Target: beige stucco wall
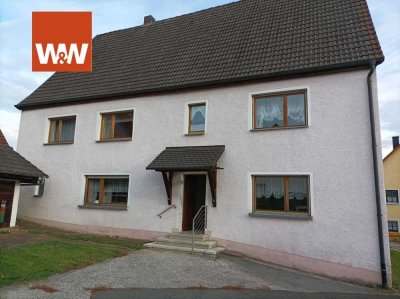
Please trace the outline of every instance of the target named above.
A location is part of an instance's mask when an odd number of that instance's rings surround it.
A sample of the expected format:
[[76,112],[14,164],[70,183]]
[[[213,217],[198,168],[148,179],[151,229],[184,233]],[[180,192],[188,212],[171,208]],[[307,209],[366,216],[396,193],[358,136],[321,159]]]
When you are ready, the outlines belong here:
[[[400,190],[400,149],[396,149],[383,161],[384,173],[385,189],[390,190]],[[387,204],[387,218],[390,220],[396,220],[400,223],[400,204]],[[392,236],[399,237],[400,233],[391,233]]]
[[400,189],[400,150],[396,148],[383,162],[384,169],[385,187],[387,189]]
[[[209,208],[208,228],[216,238],[250,245],[254,247],[371,271],[379,281],[379,260],[378,239],[366,78],[368,70],[357,71],[279,81],[263,82],[211,89],[50,108],[22,112],[18,151],[50,176],[46,183],[44,198],[33,198],[30,188],[21,189],[20,216],[88,226],[128,229],[143,231],[166,232],[181,228],[182,175],[174,176],[173,202],[178,208],[169,210],[160,220],[156,215],[168,206],[161,174],[153,171],[146,171],[145,167],[167,146],[207,145],[226,144],[226,150],[219,163],[223,170],[218,171],[217,207],[212,209],[209,188],[206,195]],[[282,173],[310,173],[312,177],[312,219],[308,221],[249,217],[251,202],[249,176],[255,172]],[[249,131],[250,116],[249,109],[250,94],[297,87],[309,87],[310,128],[254,132]],[[84,174],[129,174],[131,179],[127,211],[82,210],[76,207],[84,202]],[[134,135],[132,142],[97,143],[98,129],[98,111],[135,108]],[[75,141],[72,145],[45,145],[47,117],[64,114],[77,114]],[[207,132],[204,136],[185,136],[185,103],[192,101],[208,101]],[[383,209],[386,255],[389,267],[386,209]],[[384,208],[382,163],[379,163],[382,204]],[[379,142],[379,125],[376,129]]]

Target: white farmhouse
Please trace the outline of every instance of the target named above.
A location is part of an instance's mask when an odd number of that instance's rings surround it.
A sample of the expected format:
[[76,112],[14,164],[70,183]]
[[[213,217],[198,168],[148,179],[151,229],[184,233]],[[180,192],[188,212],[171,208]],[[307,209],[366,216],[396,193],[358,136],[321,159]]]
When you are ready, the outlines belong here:
[[143,25],[98,35],[93,40],[93,73],[56,73],[17,106],[22,112],[17,150],[49,175],[42,197],[34,197],[32,188],[21,189],[19,217],[58,228],[158,241],[148,246],[187,250],[193,226],[213,241],[196,236],[196,245],[207,246],[205,252],[216,253],[221,247],[266,261],[334,277],[391,285],[391,273],[382,171],[378,110],[375,67],[384,59],[365,0],[303,1],[281,0],[245,0],[160,21],[148,15]]

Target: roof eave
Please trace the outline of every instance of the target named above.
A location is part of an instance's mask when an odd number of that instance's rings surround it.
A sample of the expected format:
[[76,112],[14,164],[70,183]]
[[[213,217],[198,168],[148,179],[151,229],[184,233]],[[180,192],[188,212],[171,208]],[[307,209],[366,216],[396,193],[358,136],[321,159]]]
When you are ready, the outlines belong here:
[[38,179],[43,177],[48,178],[48,176],[46,175],[42,176],[32,175],[24,175],[14,174],[4,173],[0,173],[0,180],[3,179],[8,180],[19,181],[25,183],[37,183]]
[[370,59],[361,61],[349,62],[340,64],[320,66],[316,67],[286,71],[274,73],[270,73],[255,75],[208,81],[197,82],[175,86],[170,86],[155,88],[151,88],[135,91],[115,92],[115,93],[90,96],[86,96],[62,99],[55,102],[43,101],[45,102],[28,103],[24,104],[23,101],[15,105],[17,109],[21,110],[38,109],[49,106],[57,106],[75,103],[83,100],[90,101],[94,101],[100,99],[105,100],[125,96],[132,96],[143,95],[151,93],[165,92],[199,87],[221,85],[219,84],[235,83],[260,79],[276,78],[294,75],[308,74],[316,72],[339,70],[351,68],[364,67],[362,66],[368,67],[371,63],[371,61],[375,61],[376,65],[381,64],[384,60],[384,56],[377,59]]

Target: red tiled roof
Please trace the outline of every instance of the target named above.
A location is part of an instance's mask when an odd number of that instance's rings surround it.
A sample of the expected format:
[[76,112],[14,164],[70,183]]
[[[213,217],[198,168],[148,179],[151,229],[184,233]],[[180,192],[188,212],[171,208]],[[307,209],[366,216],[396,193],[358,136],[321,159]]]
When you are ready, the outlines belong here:
[[0,128],[0,144],[7,145],[8,145],[8,143],[6,139],[1,130]]

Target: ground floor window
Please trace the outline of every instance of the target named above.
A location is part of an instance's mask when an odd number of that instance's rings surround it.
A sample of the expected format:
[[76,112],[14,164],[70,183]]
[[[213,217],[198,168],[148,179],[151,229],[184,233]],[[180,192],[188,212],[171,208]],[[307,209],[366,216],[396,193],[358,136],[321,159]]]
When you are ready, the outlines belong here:
[[398,221],[396,220],[389,220],[388,223],[388,228],[389,232],[397,232],[399,231],[398,226]]
[[253,185],[253,212],[268,213],[294,213],[309,214],[310,210],[309,180],[309,176],[278,176],[252,175]]
[[95,176],[86,176],[85,205],[111,205],[126,206],[128,198],[129,176],[109,176],[105,177]]

